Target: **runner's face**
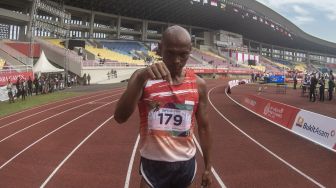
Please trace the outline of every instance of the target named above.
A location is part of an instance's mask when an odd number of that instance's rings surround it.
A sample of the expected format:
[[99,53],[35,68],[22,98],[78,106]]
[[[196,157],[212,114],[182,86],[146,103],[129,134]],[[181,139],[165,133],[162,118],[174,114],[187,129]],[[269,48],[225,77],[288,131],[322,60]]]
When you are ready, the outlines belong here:
[[191,44],[190,42],[177,39],[173,39],[167,38],[169,39],[165,40],[161,47],[161,54],[164,62],[171,73],[172,75],[176,75],[182,72],[182,70],[186,63],[189,57],[191,50]]

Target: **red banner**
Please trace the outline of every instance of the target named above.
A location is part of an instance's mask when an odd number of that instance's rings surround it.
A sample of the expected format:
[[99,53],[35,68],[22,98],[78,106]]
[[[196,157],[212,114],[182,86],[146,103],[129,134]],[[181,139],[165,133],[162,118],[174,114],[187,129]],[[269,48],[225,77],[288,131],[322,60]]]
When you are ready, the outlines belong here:
[[31,71],[27,72],[12,72],[0,73],[0,86],[2,86],[7,85],[8,81],[8,79],[10,79],[12,83],[16,83],[18,76],[20,79],[24,79],[23,78],[27,80],[28,80],[30,76],[32,80],[34,79],[33,72]]
[[260,115],[289,129],[291,129],[295,120],[296,116],[300,110],[301,109],[284,104],[270,100],[253,95],[248,95],[244,97],[243,105],[246,107]]

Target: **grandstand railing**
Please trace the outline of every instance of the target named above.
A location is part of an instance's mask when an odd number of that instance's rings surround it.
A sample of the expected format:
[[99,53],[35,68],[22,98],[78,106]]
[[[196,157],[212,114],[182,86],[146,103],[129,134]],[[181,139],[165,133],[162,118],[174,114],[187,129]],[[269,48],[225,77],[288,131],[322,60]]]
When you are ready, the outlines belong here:
[[103,63],[93,60],[82,61],[82,67],[85,68],[102,68],[100,69],[115,67],[145,67],[144,65],[140,65],[129,63],[122,63],[115,61],[107,61]]
[[1,70],[0,68],[0,74],[5,73],[20,72],[28,72],[33,71],[33,67],[29,65],[21,65],[19,66],[3,66]]

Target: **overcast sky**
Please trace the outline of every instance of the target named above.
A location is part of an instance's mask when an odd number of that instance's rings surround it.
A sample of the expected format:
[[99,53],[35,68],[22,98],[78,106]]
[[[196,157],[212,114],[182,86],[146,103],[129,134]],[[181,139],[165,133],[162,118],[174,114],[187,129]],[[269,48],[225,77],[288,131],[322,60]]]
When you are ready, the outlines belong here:
[[336,43],[336,0],[256,0],[274,10],[292,22],[304,31],[309,34],[322,39],[332,42]]

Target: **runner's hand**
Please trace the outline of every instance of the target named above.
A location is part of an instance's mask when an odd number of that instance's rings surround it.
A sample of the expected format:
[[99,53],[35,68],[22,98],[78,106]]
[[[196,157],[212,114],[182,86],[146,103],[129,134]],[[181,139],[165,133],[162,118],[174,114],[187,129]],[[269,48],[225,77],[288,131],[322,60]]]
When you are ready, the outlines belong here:
[[201,187],[203,188],[207,188],[212,184],[212,180],[210,171],[206,170],[203,172],[202,179]]
[[172,84],[172,80],[171,75],[168,69],[164,63],[162,62],[157,62],[159,63],[155,63],[145,69],[144,74],[150,79],[156,80],[163,79]]

